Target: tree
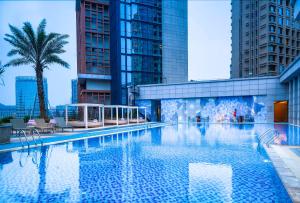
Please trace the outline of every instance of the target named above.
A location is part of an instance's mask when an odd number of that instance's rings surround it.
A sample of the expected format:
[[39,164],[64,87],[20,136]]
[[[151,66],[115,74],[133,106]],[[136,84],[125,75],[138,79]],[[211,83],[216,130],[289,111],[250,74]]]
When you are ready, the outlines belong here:
[[4,82],[2,77],[4,72],[5,71],[3,66],[2,65],[0,60],[0,85],[4,85]]
[[37,89],[39,101],[40,113],[40,117],[46,119],[47,117],[45,106],[45,102],[43,82],[43,73],[45,69],[49,69],[49,65],[58,64],[66,68],[69,68],[69,64],[60,58],[58,55],[63,53],[66,51],[62,48],[68,43],[66,40],[69,36],[65,34],[51,33],[47,34],[45,30],[46,25],[46,21],[44,18],[40,23],[36,31],[33,30],[32,25],[28,22],[24,22],[22,29],[20,29],[14,26],[10,25],[9,26],[11,34],[6,34],[4,39],[12,45],[13,49],[8,52],[7,56],[10,57],[15,56],[19,57],[13,59],[3,66],[3,67],[26,65],[32,65],[35,71],[37,84]]

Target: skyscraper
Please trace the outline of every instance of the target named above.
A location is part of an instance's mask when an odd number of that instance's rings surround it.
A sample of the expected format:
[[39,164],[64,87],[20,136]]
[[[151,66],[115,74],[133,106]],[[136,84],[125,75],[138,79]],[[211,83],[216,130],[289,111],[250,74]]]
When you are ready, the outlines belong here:
[[294,59],[300,52],[300,37],[299,24],[293,20],[293,9],[290,3],[290,0],[267,0],[263,1],[253,0],[232,0],[232,47],[231,70],[231,78],[250,77],[260,76],[277,75],[294,60]]
[[[31,115],[35,117],[39,116],[40,115],[39,104],[39,100],[37,92],[37,87],[36,78],[31,76],[19,76],[17,77],[16,78],[16,86],[15,84],[16,92],[16,116],[20,118]],[[45,77],[43,80],[44,91],[45,101],[46,110],[48,106],[48,89],[47,80]]]
[[[170,0],[166,1],[158,0],[116,0],[106,1],[100,0],[96,1],[88,0],[77,0],[77,25],[78,53],[78,70],[79,94],[81,95],[89,89],[93,90],[104,91],[111,96],[111,103],[116,104],[127,104],[127,87],[140,84],[171,83],[184,82],[188,81],[187,40],[187,0]],[[100,77],[96,70],[102,70],[102,66],[93,66],[99,58],[97,45],[101,44],[98,39],[94,39],[94,32],[104,29],[106,25],[110,26],[110,30],[105,30],[101,36],[104,36],[103,44],[107,38],[110,42],[104,50],[106,55],[109,51],[110,57],[103,56],[107,59],[108,70],[107,74],[103,74],[102,80],[98,79]],[[99,23],[99,16],[103,16],[102,15],[101,7],[109,13],[109,19],[106,19],[106,23]],[[82,72],[87,71],[90,55],[92,55],[92,62],[93,72],[89,72],[88,78]],[[90,25],[94,30],[90,37]],[[102,103],[99,99],[97,103]],[[94,81],[91,86],[92,79]]]
[[294,17],[296,21],[300,21],[300,0],[291,0],[291,5],[293,6],[294,10]]
[[110,87],[111,77],[110,50],[110,29],[109,6],[109,0],[76,0],[76,12],[77,34],[77,65],[79,92],[79,102],[98,103],[110,104],[111,91]]
[[72,95],[71,96],[71,103],[73,104],[78,103],[78,84],[77,79],[73,79],[71,82]]

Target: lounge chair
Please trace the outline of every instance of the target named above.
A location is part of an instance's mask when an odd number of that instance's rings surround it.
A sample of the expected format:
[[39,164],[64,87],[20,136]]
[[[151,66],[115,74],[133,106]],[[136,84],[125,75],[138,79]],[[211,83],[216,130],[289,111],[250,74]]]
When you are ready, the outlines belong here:
[[57,128],[61,128],[63,133],[64,129],[69,129],[71,128],[73,132],[74,130],[73,126],[69,125],[67,125],[65,119],[62,117],[54,117],[55,123],[56,121],[55,127]]
[[46,129],[46,131],[50,131],[51,132],[52,130],[53,134],[55,130],[54,126],[53,126],[50,124],[45,122],[44,119],[35,119],[36,123],[36,128],[42,131],[43,133]]
[[15,131],[16,131],[16,133],[23,131],[27,132],[28,131],[32,130],[32,128],[28,127],[27,126],[23,119],[11,119],[10,121],[12,125],[12,130]]

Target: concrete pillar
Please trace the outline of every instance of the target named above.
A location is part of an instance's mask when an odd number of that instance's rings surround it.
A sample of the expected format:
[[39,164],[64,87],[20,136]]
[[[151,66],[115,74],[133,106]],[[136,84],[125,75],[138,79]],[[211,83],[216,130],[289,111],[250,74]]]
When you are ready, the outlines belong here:
[[84,107],[84,119],[85,127],[87,130],[88,126],[88,107],[86,104]]
[[289,81],[289,98],[288,109],[289,107],[288,112],[288,119],[291,124],[292,122],[292,94],[293,82],[291,81]]
[[105,109],[103,105],[102,110],[102,123],[104,128],[105,122],[104,115],[104,111]]
[[119,118],[118,113],[118,105],[116,108],[116,115],[117,123],[117,127],[119,124],[119,120],[118,116]]
[[129,108],[127,106],[127,122],[129,125]]
[[68,125],[68,105],[66,105],[65,108],[65,117],[66,125]]
[[293,79],[293,124],[296,124],[296,118],[297,120],[296,112],[297,114],[296,109],[297,111],[296,104],[297,106],[296,99],[296,92],[297,86],[295,85],[297,85],[296,81],[297,83],[296,79]]
[[297,80],[298,78],[298,91],[297,89],[298,93],[297,101],[299,102],[297,102],[298,106],[298,112],[297,110],[298,114],[298,122],[297,122],[300,127],[300,76],[298,76]]
[[137,123],[139,123],[139,108],[137,106]]

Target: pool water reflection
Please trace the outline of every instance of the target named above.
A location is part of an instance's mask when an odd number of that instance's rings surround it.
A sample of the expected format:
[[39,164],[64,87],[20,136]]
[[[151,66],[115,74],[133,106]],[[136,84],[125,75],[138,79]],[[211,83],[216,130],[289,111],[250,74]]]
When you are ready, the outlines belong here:
[[89,139],[42,147],[28,151],[18,151],[0,154],[0,202],[33,202],[64,201],[69,202],[92,201],[105,202],[109,201],[128,202],[144,201],[157,202],[290,202],[289,197],[263,149],[259,148],[256,142],[256,126],[226,125],[217,125],[201,125],[195,126],[179,125],[118,134],[110,136]]

